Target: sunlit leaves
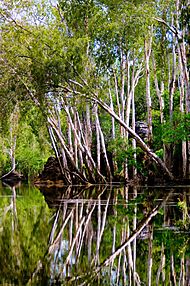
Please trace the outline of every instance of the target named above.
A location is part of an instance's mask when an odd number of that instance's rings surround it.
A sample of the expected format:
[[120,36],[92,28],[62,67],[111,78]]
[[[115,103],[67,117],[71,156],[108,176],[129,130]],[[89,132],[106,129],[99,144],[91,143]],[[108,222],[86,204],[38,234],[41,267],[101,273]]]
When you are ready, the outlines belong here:
[[189,139],[190,129],[190,118],[189,114],[185,115],[181,115],[178,113],[174,113],[173,122],[169,122],[165,123],[162,127],[163,141],[166,143],[175,143],[187,140]]

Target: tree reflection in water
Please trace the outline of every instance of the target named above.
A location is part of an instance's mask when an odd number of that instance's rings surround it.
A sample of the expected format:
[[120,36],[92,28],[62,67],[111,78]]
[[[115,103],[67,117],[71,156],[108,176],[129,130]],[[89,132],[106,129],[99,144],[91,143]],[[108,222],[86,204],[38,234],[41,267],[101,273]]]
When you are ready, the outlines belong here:
[[[17,273],[17,285],[30,285],[171,285],[190,285],[189,254],[189,189],[162,187],[127,187],[99,186],[86,188],[69,187],[62,189],[41,189],[47,204],[45,204],[42,196],[37,195],[39,200],[35,202],[38,207],[35,212],[27,214],[34,222],[23,235],[21,224],[21,219],[23,215],[24,197],[21,205],[20,200],[16,199],[16,190],[12,188],[12,194],[1,209],[1,223],[3,228],[1,232],[1,255],[11,256],[7,262],[13,265],[12,274]],[[9,237],[5,238],[5,228],[9,230],[10,235],[16,243],[9,244],[9,251],[7,248]],[[0,270],[4,281],[8,281],[8,270],[5,276],[5,267]],[[13,220],[9,219],[9,225],[4,223],[11,209]],[[33,257],[27,253],[32,250]],[[18,258],[11,260],[14,254]],[[27,233],[30,238],[27,242]],[[13,233],[17,233],[16,238]],[[23,269],[19,273],[18,269]]]

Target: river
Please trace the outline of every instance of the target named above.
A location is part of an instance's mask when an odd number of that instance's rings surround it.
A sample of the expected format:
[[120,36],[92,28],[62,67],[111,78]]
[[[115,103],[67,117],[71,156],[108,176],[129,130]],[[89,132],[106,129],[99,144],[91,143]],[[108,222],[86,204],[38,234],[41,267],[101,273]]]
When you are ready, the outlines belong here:
[[190,186],[112,186],[108,185],[81,187],[71,186],[60,189],[43,187],[39,189],[31,185],[21,184],[13,187],[0,185],[0,285],[133,285],[170,285],[189,286],[190,282]]

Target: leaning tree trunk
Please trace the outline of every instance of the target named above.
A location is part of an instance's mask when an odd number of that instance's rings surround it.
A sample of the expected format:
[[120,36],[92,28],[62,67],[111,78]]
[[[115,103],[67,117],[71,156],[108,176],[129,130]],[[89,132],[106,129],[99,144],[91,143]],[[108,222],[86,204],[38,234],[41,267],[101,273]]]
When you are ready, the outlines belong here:
[[75,162],[73,156],[73,155],[68,148],[65,141],[63,136],[59,129],[58,128],[56,123],[54,119],[49,117],[48,119],[48,123],[52,128],[54,132],[56,137],[64,151],[69,161],[69,163],[71,166],[71,170],[65,170],[68,172],[74,176],[74,177],[79,178],[81,182],[85,182],[85,184],[88,180],[87,179],[80,170],[76,167]]
[[102,268],[109,266],[116,257],[132,242],[134,241],[134,239],[138,237],[138,236],[141,232],[149,223],[152,219],[158,212],[163,205],[168,199],[169,198],[171,193],[167,193],[169,194],[165,194],[163,200],[158,204],[138,223],[136,228],[126,240],[119,246],[117,248],[114,253],[113,253],[109,256],[95,269],[94,274],[95,275],[100,272]]
[[[106,171],[106,177],[109,178],[110,182],[112,179],[112,177],[110,165],[108,159],[106,147],[105,142],[104,136],[101,128],[98,113],[98,105],[95,110],[96,122],[96,130],[97,138],[99,142],[97,142],[97,147],[99,147],[99,151],[97,148],[97,152],[101,152],[103,158],[101,158],[105,161]],[[98,160],[102,159],[100,158],[98,153]],[[100,145],[101,147],[102,153],[100,150]],[[99,161],[98,164],[99,166]],[[101,161],[100,164],[101,166]]]
[[92,99],[94,99],[94,101],[98,103],[100,107],[101,107],[113,117],[114,117],[117,122],[126,129],[127,132],[134,138],[141,149],[147,153],[147,154],[150,158],[151,159],[156,162],[156,163],[161,169],[167,175],[170,180],[173,180],[174,178],[173,174],[170,172],[164,162],[154,153],[140,137],[124,122],[121,119],[108,105],[99,98],[96,96]]

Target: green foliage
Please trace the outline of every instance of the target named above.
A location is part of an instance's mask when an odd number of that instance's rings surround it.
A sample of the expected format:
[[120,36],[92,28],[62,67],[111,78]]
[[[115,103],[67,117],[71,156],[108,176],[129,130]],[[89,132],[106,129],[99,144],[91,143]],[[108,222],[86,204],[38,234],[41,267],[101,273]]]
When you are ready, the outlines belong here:
[[[15,120],[15,113],[11,113],[12,120],[10,120],[9,124],[7,123],[8,130],[3,132],[4,136],[0,138],[1,145],[0,160],[0,172],[3,173],[10,171],[11,167],[11,161],[9,155],[12,141],[11,137],[16,136],[16,148],[15,152],[16,160],[16,169],[25,175],[25,177],[29,176],[34,176],[42,170],[44,162],[45,162],[50,154],[50,149],[51,147],[48,142],[47,132],[44,120],[39,111],[28,103],[28,105],[22,107],[20,113]],[[10,134],[10,128],[12,129]]]
[[6,151],[7,151],[4,145],[4,141],[1,137],[0,140],[0,147],[1,145],[0,150],[0,173],[2,174],[4,172],[8,172],[10,169],[9,170],[10,166],[10,161],[8,157],[8,155]]
[[174,112],[173,115],[172,122],[169,118],[164,124],[160,124],[159,117],[155,116],[153,116],[154,120],[153,121],[154,127],[153,131],[154,137],[154,147],[156,150],[156,154],[161,158],[163,158],[163,154],[162,143],[168,144],[172,143],[174,144],[178,144],[183,141],[188,140],[190,132],[190,127],[189,129],[190,123],[190,115],[188,114],[182,114],[178,112]]
[[142,153],[141,149],[137,147],[135,150],[131,145],[131,140],[127,140],[127,139],[122,137],[118,137],[117,139],[111,141],[109,145],[108,150],[113,153],[114,156],[118,165],[118,172],[122,172],[121,171],[123,167],[123,162],[124,164],[127,159],[127,163],[129,167],[135,166],[137,168],[141,166],[135,161],[134,154],[138,155]]
[[[28,190],[28,188],[23,187],[20,189],[15,191],[20,193],[21,197],[15,199],[15,210],[7,208],[11,205],[13,199],[12,196],[12,191],[6,188],[6,192],[10,194],[9,198],[6,197],[1,200],[0,205],[0,220],[1,224],[0,239],[0,257],[1,255],[0,264],[1,267],[0,272],[0,282],[3,286],[4,283],[21,285],[25,285],[30,278],[40,260],[43,261],[47,248],[47,239],[51,226],[51,225],[47,223],[51,215],[51,213],[39,191],[35,188]],[[43,279],[41,275],[40,280]]]
[[155,152],[157,156],[161,158],[162,160],[164,156],[164,150],[162,149],[158,149],[160,150],[156,150],[156,152]]
[[37,136],[33,133],[31,128],[28,124],[23,124],[20,130],[19,137],[18,135],[18,140],[16,152],[16,156],[17,168],[20,169],[25,176],[33,176],[38,174],[42,169],[45,162],[50,154],[48,148],[47,142],[43,142],[46,144],[46,150],[42,150],[44,149],[40,146],[40,143]]
[[162,128],[162,138],[164,143],[178,143],[178,142],[187,140],[189,138],[190,130],[190,116],[189,114],[183,115],[178,112],[173,113],[173,117],[172,122],[168,122],[163,125]]

